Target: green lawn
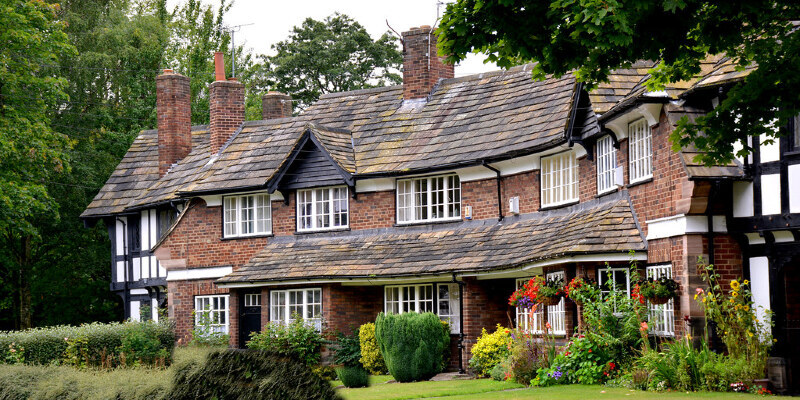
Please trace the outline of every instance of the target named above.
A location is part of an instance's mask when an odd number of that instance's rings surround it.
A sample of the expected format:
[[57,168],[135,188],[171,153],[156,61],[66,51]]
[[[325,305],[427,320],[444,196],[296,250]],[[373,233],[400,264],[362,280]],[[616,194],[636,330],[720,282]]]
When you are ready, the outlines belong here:
[[544,388],[525,388],[515,383],[499,382],[487,379],[405,383],[383,383],[391,378],[383,376],[371,377],[371,387],[354,389],[339,388],[338,392],[345,400],[404,399],[443,397],[450,399],[500,399],[509,400],[513,399],[528,400],[549,399],[570,400],[621,399],[619,398],[670,400],[755,398],[755,395],[727,393],[687,393],[669,392],[663,393],[638,391],[600,386],[569,385]]

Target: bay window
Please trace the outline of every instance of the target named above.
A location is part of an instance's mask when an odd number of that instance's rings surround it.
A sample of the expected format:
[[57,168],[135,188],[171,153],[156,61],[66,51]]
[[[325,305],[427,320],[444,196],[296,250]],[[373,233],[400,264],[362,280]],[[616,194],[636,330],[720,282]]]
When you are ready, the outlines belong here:
[[443,220],[458,220],[461,216],[461,194],[460,181],[457,175],[438,176],[397,180],[397,222],[406,223]]
[[597,193],[600,194],[611,191],[615,188],[615,182],[614,178],[616,166],[616,150],[613,145],[611,137],[607,135],[597,141]]
[[652,139],[651,130],[644,118],[629,124],[629,172],[630,182],[634,183],[652,178]]
[[540,159],[541,161],[541,201],[542,207],[556,206],[579,201],[578,174],[578,166],[575,152],[569,151]]
[[306,231],[325,230],[347,228],[349,225],[349,217],[348,188],[343,186],[315,189],[297,190],[297,231]]
[[224,197],[223,206],[223,236],[227,238],[230,237],[236,237],[271,234],[272,233],[271,212],[271,204],[269,195],[265,194],[251,194],[253,195],[231,196]]
[[308,325],[313,326],[316,330],[321,331],[322,327],[322,292],[320,288],[308,288],[309,289],[274,290],[270,292],[270,321],[278,323],[288,324],[298,317],[303,319]]

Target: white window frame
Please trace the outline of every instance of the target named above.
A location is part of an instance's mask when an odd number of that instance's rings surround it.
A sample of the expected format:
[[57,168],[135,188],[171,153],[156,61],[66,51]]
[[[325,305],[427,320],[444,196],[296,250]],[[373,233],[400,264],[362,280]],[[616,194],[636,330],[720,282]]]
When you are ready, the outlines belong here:
[[[530,334],[540,334],[544,333],[544,307],[540,305],[537,306],[535,311],[531,312],[531,308],[521,307],[516,307],[517,327]],[[522,288],[522,287],[534,277],[528,277],[526,278],[517,278],[515,286],[515,290]]]
[[598,284],[603,295],[610,293],[610,290],[606,286],[605,280],[608,278],[608,271],[612,272],[612,277],[614,277],[614,282],[616,285],[616,276],[613,272],[625,272],[626,281],[625,286],[626,295],[630,297],[631,292],[630,271],[629,267],[615,267],[607,268],[603,267],[598,269]]
[[[349,228],[349,188],[346,186],[333,186],[329,187],[296,190],[296,212],[297,218],[296,228],[298,232],[307,232],[336,230]],[[345,216],[346,224],[342,224],[340,219],[337,226],[337,217]],[[327,220],[328,226],[321,226],[320,219]],[[307,227],[303,220],[308,220],[309,224]],[[327,213],[324,209],[326,204],[328,208]],[[322,204],[323,209],[319,209]],[[306,210],[310,213],[306,215]],[[327,196],[327,199],[321,197]]]
[[[563,296],[557,305],[547,306],[547,322],[551,323],[550,333],[556,335],[566,335],[566,324],[565,299]],[[546,280],[552,280],[560,278],[565,281],[565,271],[554,271],[546,274]]]
[[[314,327],[318,332],[322,330],[323,307],[322,292],[322,288],[301,288],[303,289],[270,290],[270,322],[285,324],[291,324],[293,312],[296,312],[302,316],[305,323]],[[289,302],[293,297],[296,301],[298,294],[302,302]],[[309,293],[313,298],[309,302]]]
[[[433,284],[418,284],[416,285],[390,285],[384,287],[384,311],[387,313],[394,313],[401,314],[407,312],[434,312],[435,294]],[[390,305],[397,305],[396,309],[390,307]],[[429,292],[431,297],[426,297]]]
[[[431,176],[400,179],[396,181],[396,218],[398,224],[406,224],[436,221],[454,221],[461,220],[461,182],[457,173]],[[424,183],[425,188],[421,191],[420,186]],[[433,216],[436,211],[437,217]],[[424,212],[424,217],[420,216]],[[437,188],[433,189],[434,184]]]
[[[437,285],[437,290],[435,294],[437,305],[436,311],[441,320],[449,322],[450,327],[451,334],[458,334],[460,331],[460,316],[461,312],[460,295],[460,289],[458,283],[441,283]],[[446,289],[447,293],[447,297],[445,298],[443,291]],[[447,306],[447,310],[445,311],[443,306]]]
[[248,294],[244,294],[244,306],[247,307],[261,307],[261,294],[259,293],[246,293]]
[[646,120],[643,118],[632,122],[628,125],[629,135],[629,145],[628,149],[629,169],[629,179],[631,184],[653,178],[653,171],[652,158],[653,154],[652,143],[652,131]]
[[598,140],[596,146],[597,158],[597,193],[602,194],[610,192],[616,189],[615,179],[616,159],[616,149],[613,144],[613,141],[610,135],[606,135]]
[[578,165],[575,151],[567,151],[561,153],[541,158],[541,172],[540,176],[541,190],[541,203],[542,207],[553,207],[573,203],[579,201],[579,188]]
[[[223,238],[247,237],[272,234],[271,205],[270,194],[260,193],[249,194],[223,197]],[[247,221],[252,221],[252,232],[246,233],[241,233],[243,225]],[[245,214],[247,209],[252,209],[252,220]],[[247,203],[249,199],[252,199],[252,208]],[[261,228],[258,225],[263,224]],[[259,216],[260,213],[264,215]]]
[[[675,335],[674,299],[670,299],[667,303],[658,305],[648,303],[649,315],[649,324],[650,334],[661,336],[671,337]],[[656,279],[663,277],[672,278],[672,264],[664,264],[660,265],[646,266],[646,274],[647,278]]]
[[[206,313],[210,314],[211,327],[214,333],[228,334],[229,332],[230,317],[229,306],[229,295],[205,295],[201,296],[195,296],[194,300],[195,314],[195,327],[200,323],[201,314]],[[220,319],[220,315],[224,315],[224,323],[219,323]],[[221,302],[220,300],[224,301],[224,306],[219,306]],[[217,299],[217,304],[215,307],[214,300]]]

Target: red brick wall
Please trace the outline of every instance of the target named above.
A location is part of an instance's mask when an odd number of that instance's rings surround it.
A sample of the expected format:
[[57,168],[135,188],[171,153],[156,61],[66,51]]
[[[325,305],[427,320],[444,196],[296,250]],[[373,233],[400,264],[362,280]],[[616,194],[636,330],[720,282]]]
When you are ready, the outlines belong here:
[[508,327],[510,323],[509,316],[513,315],[513,310],[508,304],[508,298],[514,289],[515,279],[509,279],[479,281],[473,278],[464,278],[465,283],[463,301],[463,331],[465,335],[464,342],[464,367],[466,368],[471,355],[471,350],[483,328],[492,331],[497,324]]
[[210,136],[211,152],[216,153],[239,127],[244,121],[245,114],[244,101],[244,85],[234,80],[227,81],[216,81],[211,84],[209,88],[210,120],[209,130]]
[[[511,197],[519,196],[520,214],[537,212],[540,206],[539,170],[501,177],[501,204],[503,208],[503,215],[510,216],[508,202]],[[474,181],[462,182],[461,186],[462,192],[462,211],[464,206],[473,206],[473,219],[477,220],[494,219],[498,218],[497,182],[496,178]]]
[[156,78],[158,141],[158,147],[159,175],[163,177],[173,164],[187,156],[191,150],[191,95],[189,78],[182,75],[170,72],[166,72]]
[[288,205],[284,204],[284,201],[271,201],[272,213],[272,228],[274,236],[291,235],[296,231],[296,212],[295,203],[296,197],[294,192],[284,193],[284,196],[287,196],[289,200]]
[[292,96],[280,92],[270,91],[262,97],[262,119],[266,120],[273,119],[283,118],[292,116]]
[[[200,295],[223,294],[229,293],[228,289],[219,288],[213,284],[213,280],[179,281],[168,281],[168,306],[169,314],[176,324],[176,333],[178,340],[178,344],[187,344],[192,338],[191,334],[193,329],[194,323],[192,317],[192,313],[194,309],[194,297]],[[231,333],[232,344],[235,345],[235,333],[238,333],[238,313],[238,302],[231,295],[229,312],[230,320],[229,332]]]
[[536,170],[502,177],[502,196],[503,200],[504,214],[508,214],[508,199],[517,196],[520,198],[519,203],[520,214],[536,212],[540,207],[540,192],[539,175],[540,171]]
[[350,210],[350,226],[352,230],[363,229],[385,228],[394,226],[395,222],[395,191],[379,191],[381,192],[358,193],[355,200],[351,198],[349,202]]
[[378,314],[383,311],[383,286],[342,286],[338,284],[331,284],[323,287],[323,313],[328,323],[328,328],[333,332],[350,333],[365,323],[374,322]]

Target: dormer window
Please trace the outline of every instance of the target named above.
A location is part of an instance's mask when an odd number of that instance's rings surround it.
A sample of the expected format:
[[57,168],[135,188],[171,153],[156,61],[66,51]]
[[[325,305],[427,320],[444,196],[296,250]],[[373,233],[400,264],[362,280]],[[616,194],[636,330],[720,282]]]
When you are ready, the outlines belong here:
[[435,221],[460,220],[461,216],[461,190],[459,177],[453,173],[452,175],[425,177],[397,180],[397,223],[409,223]]
[[344,186],[326,188],[299,190],[297,192],[297,230],[301,232],[304,231],[315,231],[347,228],[349,225],[348,188]]
[[645,119],[641,119],[629,124],[629,169],[630,183],[634,183],[646,180],[652,178],[652,139],[651,130]]
[[597,191],[599,195],[615,189],[615,182],[614,177],[616,166],[616,150],[613,145],[611,137],[607,135],[601,138],[597,142]]
[[269,195],[265,194],[249,194],[251,195],[233,196],[228,196],[224,197],[223,208],[223,222],[224,230],[223,235],[225,238],[250,236],[272,234],[271,213],[271,207]]
[[542,207],[549,207],[563,205],[579,201],[578,174],[578,167],[575,152],[571,151],[562,153],[547,157],[541,158],[541,201]]

